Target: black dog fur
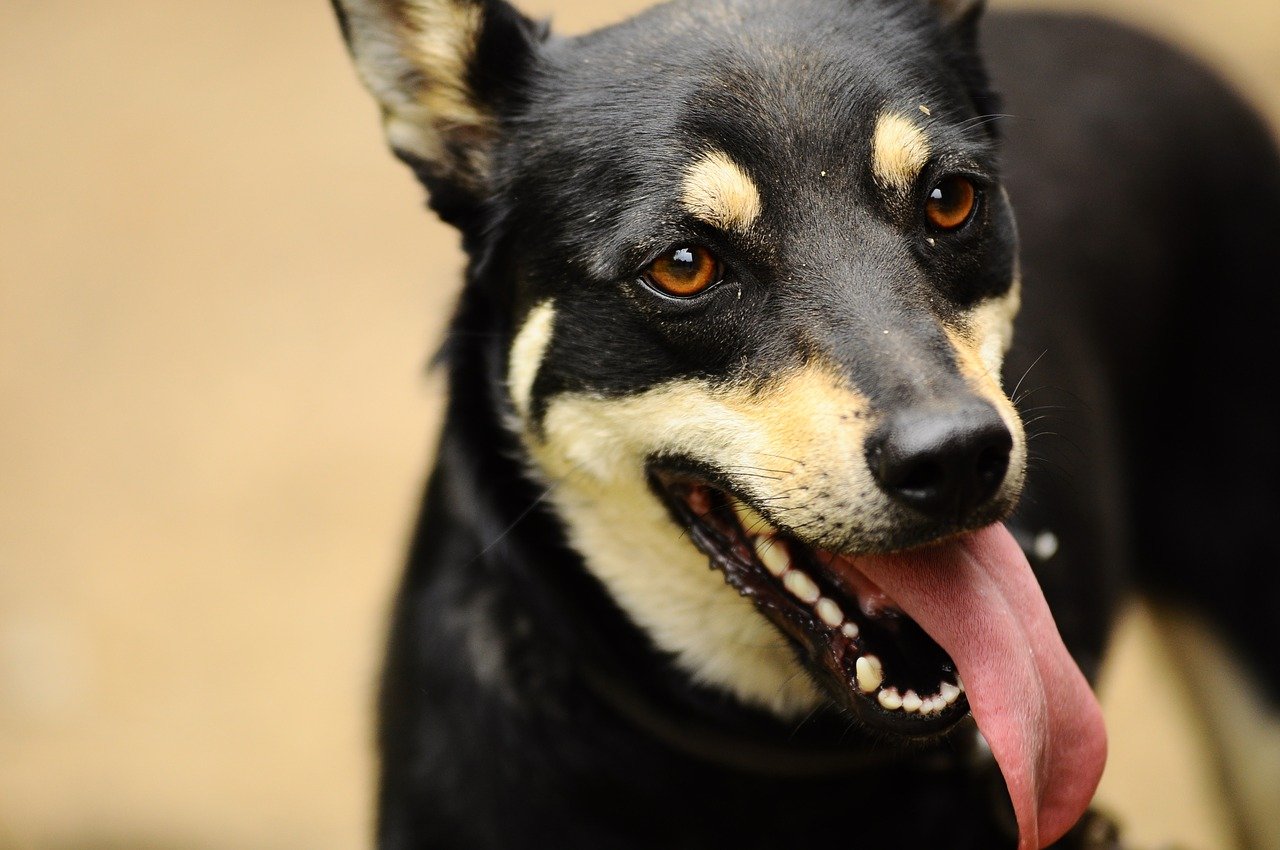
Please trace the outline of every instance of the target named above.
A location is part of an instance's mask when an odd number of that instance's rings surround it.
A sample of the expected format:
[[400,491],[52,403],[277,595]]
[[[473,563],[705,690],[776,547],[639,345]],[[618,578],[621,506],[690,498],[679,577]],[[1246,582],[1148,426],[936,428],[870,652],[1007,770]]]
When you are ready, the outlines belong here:
[[[1090,18],[1042,14],[937,13],[921,0],[814,0],[668,5],[583,39],[555,40],[497,0],[457,0],[486,14],[466,75],[473,99],[498,117],[488,175],[466,161],[466,134],[451,135],[440,159],[398,149],[429,189],[433,209],[460,229],[471,265],[441,360],[449,374],[448,414],[394,614],[380,705],[379,848],[649,848],[887,846],[881,842],[995,850],[1017,843],[997,770],[959,738],[905,749],[856,727],[834,706],[797,724],[697,683],[632,622],[575,551],[511,427],[507,355],[522,316],[542,294],[592,286],[599,295],[566,303],[559,322],[576,329],[545,354],[558,365],[534,385],[535,416],[560,392],[631,395],[690,371],[716,377],[740,368],[735,353],[750,350],[762,370],[781,367],[789,355],[762,339],[774,315],[749,292],[723,314],[670,317],[680,341],[649,329],[650,316],[617,282],[637,265],[679,161],[672,139],[705,137],[785,190],[798,163],[868,158],[865,139],[803,132],[824,123],[868,126],[886,91],[916,87],[978,116],[965,143],[1007,192],[1017,214],[1024,298],[1004,376],[1031,432],[1029,478],[1010,525],[1021,542],[1051,530],[1061,549],[1034,565],[1069,650],[1094,681],[1120,604],[1135,587],[1197,610],[1247,659],[1258,693],[1280,706],[1280,666],[1270,628],[1280,604],[1280,547],[1268,525],[1280,510],[1280,442],[1262,409],[1278,363],[1273,337],[1280,306],[1280,167],[1269,131],[1230,89],[1193,61],[1144,35]],[[987,238],[958,246],[927,270],[950,311],[1006,289],[1014,267],[1013,224],[993,205]],[[768,257],[751,267],[762,280],[790,261],[828,264],[848,250],[800,187],[780,226],[813,257]],[[815,292],[813,309],[830,317],[830,350],[858,349],[859,318]],[[1115,847],[1092,820],[1060,842],[1062,847]],[[861,386],[888,379],[853,356],[844,361]],[[349,37],[356,23],[347,0],[337,4]],[[765,97],[778,98],[777,114],[758,108]],[[866,185],[847,188],[862,203]]]

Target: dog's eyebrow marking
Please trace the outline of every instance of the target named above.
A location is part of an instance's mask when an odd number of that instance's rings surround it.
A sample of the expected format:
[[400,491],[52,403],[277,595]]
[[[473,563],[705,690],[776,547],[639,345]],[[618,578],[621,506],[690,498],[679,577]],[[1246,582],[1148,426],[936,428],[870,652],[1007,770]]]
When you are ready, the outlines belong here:
[[554,301],[549,299],[538,304],[530,311],[511,345],[508,363],[508,391],[516,410],[522,421],[527,422],[531,408],[533,386],[553,334],[556,315]]
[[928,163],[931,153],[931,147],[925,132],[915,123],[900,113],[886,112],[879,117],[873,137],[872,152],[872,172],[880,183],[893,189],[902,190],[909,188]]
[[708,151],[684,173],[682,202],[689,213],[707,223],[725,230],[746,231],[761,214],[762,206],[760,194],[756,185],[743,169],[722,151]]

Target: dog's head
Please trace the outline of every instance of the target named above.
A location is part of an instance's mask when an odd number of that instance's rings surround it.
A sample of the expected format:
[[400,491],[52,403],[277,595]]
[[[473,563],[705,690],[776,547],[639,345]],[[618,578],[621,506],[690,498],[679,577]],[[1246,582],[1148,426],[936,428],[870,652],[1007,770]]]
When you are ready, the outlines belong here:
[[[472,260],[469,283],[495,304],[505,342],[505,412],[585,563],[638,625],[692,677],[787,717],[834,699],[869,724],[903,735],[935,735],[966,715],[965,675],[976,714],[1005,711],[1024,685],[1043,691],[1030,708],[1013,709],[1025,726],[1052,725],[1058,698],[1083,682],[1060,648],[1030,651],[1053,626],[1024,561],[997,522],[1012,510],[1023,482],[1026,448],[1022,425],[999,380],[1019,297],[1015,226],[998,170],[992,98],[974,48],[978,3],[964,0],[701,0],[658,7],[622,25],[576,39],[554,39],[500,0],[340,0],[344,31],[366,83],[380,101],[389,142],[427,185],[435,210],[462,230]],[[1034,735],[993,724],[983,731],[1023,750]],[[1077,697],[1060,710],[1088,713]]]

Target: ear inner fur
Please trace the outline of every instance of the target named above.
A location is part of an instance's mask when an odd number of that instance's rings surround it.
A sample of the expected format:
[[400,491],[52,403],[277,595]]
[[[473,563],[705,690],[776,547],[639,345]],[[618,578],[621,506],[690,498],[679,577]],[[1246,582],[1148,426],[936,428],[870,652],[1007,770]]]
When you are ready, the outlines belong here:
[[498,16],[499,11],[510,11],[497,0],[334,0],[343,22],[343,31],[361,78],[381,107],[385,134],[393,151],[433,176],[476,195],[482,193],[488,175],[490,149],[496,129],[496,115],[472,85],[471,67],[487,28],[496,25],[518,27],[513,21],[524,21],[515,13]]

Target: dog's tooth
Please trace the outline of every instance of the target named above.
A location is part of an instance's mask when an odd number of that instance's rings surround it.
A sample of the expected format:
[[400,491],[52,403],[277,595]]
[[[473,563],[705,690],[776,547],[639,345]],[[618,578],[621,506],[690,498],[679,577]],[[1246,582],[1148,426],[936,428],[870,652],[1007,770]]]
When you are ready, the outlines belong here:
[[754,547],[757,555],[768,571],[776,577],[782,577],[790,569],[790,559],[785,544],[775,538],[762,536],[754,539]]
[[876,676],[883,678],[883,664],[877,655],[869,654],[864,656],[871,667]]
[[880,665],[874,656],[863,656],[856,659],[856,671],[858,686],[865,693],[870,694],[875,692],[883,682],[883,675]]
[[941,687],[940,694],[946,705],[952,705],[957,701],[961,693],[960,689],[951,683],[944,682]]
[[770,529],[769,524],[750,506],[734,497],[731,504],[744,530],[751,535],[767,534]]
[[831,600],[826,598],[822,598],[817,602],[816,611],[822,621],[831,628],[839,628],[844,621],[844,615],[838,604]]
[[851,640],[857,639],[860,634],[860,628],[856,623],[850,622],[845,622],[841,628],[841,633],[847,638]]
[[790,592],[804,603],[812,605],[820,598],[820,590],[814,581],[806,574],[799,570],[789,570],[783,578],[784,586]]
[[965,693],[965,686],[959,674],[957,672],[956,677],[956,687],[960,693]]
[[919,711],[923,703],[920,697],[912,690],[908,690],[902,697],[902,709],[908,713],[914,713]]
[[879,692],[878,701],[881,706],[888,710],[897,710],[903,707],[903,699],[895,688],[888,688]]

